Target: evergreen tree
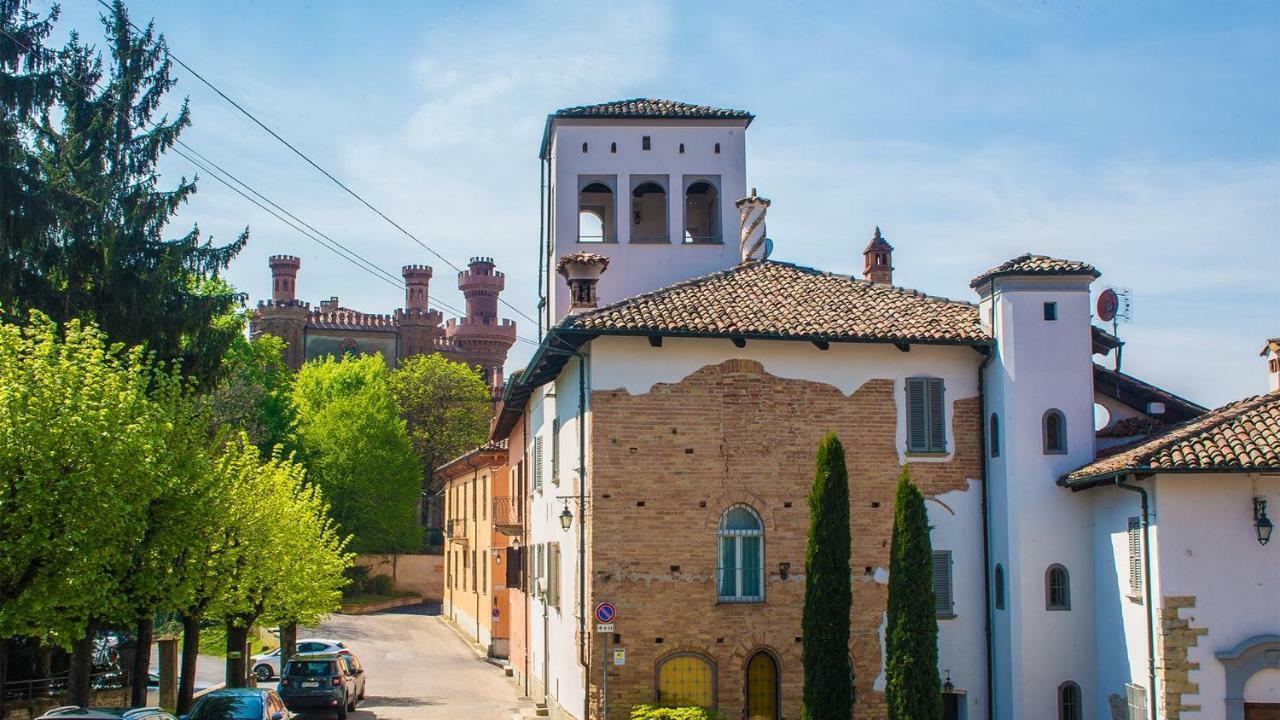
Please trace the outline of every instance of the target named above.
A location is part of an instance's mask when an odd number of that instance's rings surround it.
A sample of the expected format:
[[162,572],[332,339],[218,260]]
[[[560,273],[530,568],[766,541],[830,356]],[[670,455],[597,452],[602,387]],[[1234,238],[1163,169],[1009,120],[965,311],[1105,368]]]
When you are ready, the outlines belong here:
[[886,637],[886,698],[890,720],[941,720],[943,711],[938,670],[937,638],[938,632],[934,595],[932,587],[932,546],[923,495],[910,479],[908,470],[904,468],[896,488],[895,515],[892,538]]
[[853,674],[849,651],[852,593],[850,562],[851,547],[848,481],[843,448],[835,433],[826,436],[818,448],[815,478],[809,501],[809,527],[805,571],[806,575],[805,598],[802,623],[804,680],[802,717],[806,720],[848,720],[852,717],[853,699]]
[[242,296],[217,278],[247,241],[247,230],[229,245],[217,246],[201,238],[197,227],[177,238],[165,238],[166,226],[197,187],[184,177],[172,188],[161,188],[158,162],[191,123],[187,102],[179,103],[172,119],[161,111],[175,82],[163,37],[157,37],[150,25],[135,35],[123,3],[117,0],[104,18],[107,62],[75,33],[60,53],[55,112],[46,107],[35,131],[34,153],[39,161],[51,208],[48,226],[27,228],[24,236],[5,249],[25,272],[22,284],[0,283],[0,303],[12,310],[39,309],[59,323],[74,318],[93,320],[112,340],[129,345],[144,344],[163,361],[179,361],[185,371],[206,383],[212,380],[224,352],[234,339],[234,328],[214,322],[242,304]]

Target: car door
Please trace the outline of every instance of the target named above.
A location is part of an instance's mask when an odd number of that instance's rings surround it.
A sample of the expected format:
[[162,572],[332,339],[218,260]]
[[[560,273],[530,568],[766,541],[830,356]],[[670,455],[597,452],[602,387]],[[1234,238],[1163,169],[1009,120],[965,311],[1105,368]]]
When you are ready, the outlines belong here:
[[361,663],[357,657],[353,655],[347,655],[348,663],[356,682],[355,683],[357,691],[357,697],[363,697],[365,693],[365,687],[366,677]]

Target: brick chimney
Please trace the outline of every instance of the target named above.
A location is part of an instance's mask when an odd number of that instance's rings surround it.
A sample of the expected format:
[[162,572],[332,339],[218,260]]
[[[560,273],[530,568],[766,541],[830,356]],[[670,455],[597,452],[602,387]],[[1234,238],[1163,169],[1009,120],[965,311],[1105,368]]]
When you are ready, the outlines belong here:
[[274,255],[269,257],[269,264],[272,274],[273,284],[272,301],[291,301],[295,299],[296,285],[296,278],[300,265],[300,259],[294,256],[286,255]]
[[864,251],[864,261],[863,279],[874,283],[891,285],[893,272],[892,259],[893,248],[882,236],[880,229],[877,225],[871,240]]
[[754,187],[750,196],[739,200],[735,204],[740,212],[740,262],[744,263],[762,260],[767,257],[765,215],[771,203],[769,199],[758,196]]
[[566,278],[569,288],[570,314],[597,307],[596,285],[600,277],[608,267],[609,259],[603,255],[587,252],[575,252],[561,257],[557,263],[556,269],[559,274]]
[[402,267],[402,273],[405,283],[405,309],[426,311],[428,307],[429,285],[433,272],[431,267],[423,265],[407,265]]

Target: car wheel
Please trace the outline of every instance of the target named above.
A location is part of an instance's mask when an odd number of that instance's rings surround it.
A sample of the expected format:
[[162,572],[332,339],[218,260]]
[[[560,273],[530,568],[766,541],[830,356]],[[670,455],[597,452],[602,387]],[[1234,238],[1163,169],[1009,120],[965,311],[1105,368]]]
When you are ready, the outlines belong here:
[[337,720],[347,720],[348,707],[344,700],[344,704],[340,705],[337,711]]
[[263,682],[269,681],[273,676],[272,668],[268,665],[264,664],[260,664],[254,668],[254,674],[258,681]]

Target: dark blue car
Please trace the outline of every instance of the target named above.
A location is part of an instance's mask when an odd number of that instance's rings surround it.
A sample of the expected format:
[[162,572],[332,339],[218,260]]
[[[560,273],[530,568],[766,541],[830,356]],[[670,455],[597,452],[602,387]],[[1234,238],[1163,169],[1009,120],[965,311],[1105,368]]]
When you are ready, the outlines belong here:
[[274,690],[263,688],[229,688],[212,691],[198,700],[187,715],[183,716],[180,720],[288,720],[290,714],[281,698]]

